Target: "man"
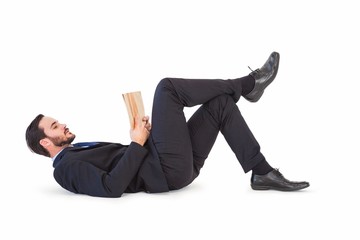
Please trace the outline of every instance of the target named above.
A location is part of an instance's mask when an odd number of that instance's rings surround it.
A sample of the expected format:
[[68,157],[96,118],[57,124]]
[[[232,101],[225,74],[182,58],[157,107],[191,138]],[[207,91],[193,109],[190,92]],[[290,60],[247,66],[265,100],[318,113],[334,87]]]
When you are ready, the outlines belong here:
[[[262,67],[241,78],[228,80],[214,79],[210,80],[167,78],[160,81],[155,91],[152,116],[152,126],[147,116],[135,119],[135,127],[130,130],[131,143],[127,146],[117,143],[95,142],[72,144],[75,136],[65,125],[50,117],[40,114],[32,122],[26,130],[26,137],[27,145],[34,152],[52,158],[54,169],[54,178],[62,187],[72,192],[102,197],[119,197],[124,193],[132,193],[142,191],[154,193],[180,189],[190,184],[198,175],[214,143],[219,132],[221,132],[237,158],[245,173],[252,171],[251,180],[251,187],[255,190],[268,190],[293,191],[303,189],[309,186],[308,182],[296,182],[287,180],[278,170],[271,167],[260,151],[260,147],[243,118],[236,104],[241,96],[251,102],[257,102],[261,97],[265,89],[275,78],[278,70],[280,56],[277,52],[273,52]],[[191,107],[197,105],[201,105],[187,122],[183,111],[184,107]]]

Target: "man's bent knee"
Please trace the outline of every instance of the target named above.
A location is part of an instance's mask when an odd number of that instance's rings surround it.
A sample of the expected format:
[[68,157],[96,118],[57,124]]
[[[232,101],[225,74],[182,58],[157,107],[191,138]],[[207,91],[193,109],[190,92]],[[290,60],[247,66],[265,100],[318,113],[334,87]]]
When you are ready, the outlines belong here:
[[165,88],[168,89],[173,88],[173,86],[171,82],[171,78],[162,78],[164,79],[160,80],[157,86],[157,89]]

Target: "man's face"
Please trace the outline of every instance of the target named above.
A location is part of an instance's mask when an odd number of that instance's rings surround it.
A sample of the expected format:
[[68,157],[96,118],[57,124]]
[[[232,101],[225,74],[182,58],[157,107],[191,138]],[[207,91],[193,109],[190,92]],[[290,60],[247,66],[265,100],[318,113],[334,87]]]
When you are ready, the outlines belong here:
[[66,128],[66,124],[62,124],[60,123],[56,120],[50,117],[45,117],[41,118],[43,119],[39,122],[39,127],[43,129],[44,129],[45,134],[50,141],[56,146],[60,147],[71,143],[75,138],[75,134],[71,133],[67,127]]

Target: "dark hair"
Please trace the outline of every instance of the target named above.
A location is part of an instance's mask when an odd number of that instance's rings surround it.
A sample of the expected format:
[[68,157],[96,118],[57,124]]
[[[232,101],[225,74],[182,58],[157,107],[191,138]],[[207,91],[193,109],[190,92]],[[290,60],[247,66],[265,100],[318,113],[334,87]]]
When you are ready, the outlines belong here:
[[26,134],[25,135],[28,148],[33,152],[47,157],[50,157],[50,153],[40,144],[40,140],[46,137],[46,135],[44,131],[44,129],[39,128],[39,124],[43,117],[44,117],[43,113],[36,116],[36,117],[30,124],[26,130]]

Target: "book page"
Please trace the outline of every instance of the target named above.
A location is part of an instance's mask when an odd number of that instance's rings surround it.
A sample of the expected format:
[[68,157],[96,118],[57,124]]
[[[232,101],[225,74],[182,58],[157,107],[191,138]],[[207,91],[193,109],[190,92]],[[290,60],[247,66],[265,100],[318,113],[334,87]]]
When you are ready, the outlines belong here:
[[145,114],[143,102],[140,90],[135,92],[131,92],[122,94],[124,99],[128,114],[130,124],[131,128],[134,128],[135,124],[135,122],[134,118],[138,116],[139,117],[141,118],[145,116]]

